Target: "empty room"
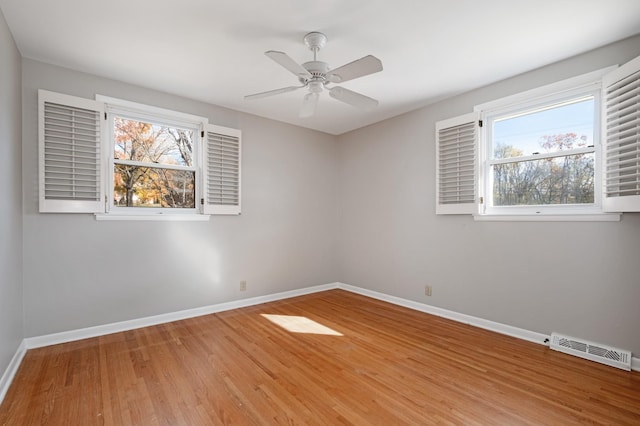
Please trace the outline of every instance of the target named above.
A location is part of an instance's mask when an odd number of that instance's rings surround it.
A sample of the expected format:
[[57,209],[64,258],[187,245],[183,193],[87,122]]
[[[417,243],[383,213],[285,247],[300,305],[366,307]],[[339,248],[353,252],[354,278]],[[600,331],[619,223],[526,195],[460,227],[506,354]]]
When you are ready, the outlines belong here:
[[337,1],[162,1],[0,0],[0,172],[4,201],[0,209],[0,425],[268,425],[272,424],[429,425],[639,425],[640,417],[640,4],[637,0]]

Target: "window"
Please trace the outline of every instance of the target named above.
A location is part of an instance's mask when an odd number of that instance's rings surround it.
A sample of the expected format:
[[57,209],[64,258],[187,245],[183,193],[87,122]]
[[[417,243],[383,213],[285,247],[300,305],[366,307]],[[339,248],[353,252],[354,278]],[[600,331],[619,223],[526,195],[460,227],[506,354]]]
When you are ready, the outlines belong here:
[[599,209],[599,197],[595,197],[595,188],[599,186],[599,176],[594,165],[600,160],[595,147],[599,132],[599,90],[578,90],[577,93],[554,95],[531,104],[518,105],[485,114],[485,156],[482,166],[485,176],[483,192],[485,197],[480,213],[509,214],[517,213],[538,214],[544,211],[555,213],[584,211],[595,212]]
[[44,91],[39,91],[40,115],[40,212],[97,213],[99,218],[174,218],[203,217],[210,214],[240,214],[240,131],[210,124],[204,118],[101,96],[95,101]]
[[499,100],[476,106],[474,113],[436,123],[436,214],[473,214],[478,218],[537,218],[560,220],[618,220],[618,215],[603,215],[604,212],[640,211],[640,58],[613,71],[603,70]]
[[195,209],[196,172],[193,146],[197,139],[197,129],[155,124],[115,115],[112,121],[114,148],[113,157],[113,208],[161,208]]

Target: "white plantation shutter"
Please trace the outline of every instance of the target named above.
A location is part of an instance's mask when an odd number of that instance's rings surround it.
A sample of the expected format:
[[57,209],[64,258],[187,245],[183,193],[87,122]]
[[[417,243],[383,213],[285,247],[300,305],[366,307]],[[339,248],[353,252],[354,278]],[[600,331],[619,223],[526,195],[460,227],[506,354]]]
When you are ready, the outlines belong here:
[[39,90],[39,212],[55,212],[94,213],[104,211],[101,171],[101,132],[104,110],[103,104],[95,101]]
[[477,210],[477,164],[478,142],[478,126],[479,114],[475,112],[436,123],[436,214],[474,214]]
[[603,77],[603,84],[605,111],[603,127],[604,153],[604,164],[603,173],[604,189],[603,206],[605,211],[614,212],[640,212],[640,56]]
[[236,215],[241,213],[241,130],[212,125],[207,125],[205,132],[205,160],[203,214],[225,214]]

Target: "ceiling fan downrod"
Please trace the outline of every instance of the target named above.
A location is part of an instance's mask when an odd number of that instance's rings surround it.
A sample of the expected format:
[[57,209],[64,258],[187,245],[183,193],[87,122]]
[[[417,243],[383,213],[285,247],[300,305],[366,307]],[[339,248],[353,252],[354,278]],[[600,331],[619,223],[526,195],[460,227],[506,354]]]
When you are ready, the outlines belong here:
[[326,35],[320,32],[311,32],[306,34],[303,39],[305,44],[309,49],[313,51],[314,59],[312,60],[317,61],[317,52],[326,45],[327,39]]

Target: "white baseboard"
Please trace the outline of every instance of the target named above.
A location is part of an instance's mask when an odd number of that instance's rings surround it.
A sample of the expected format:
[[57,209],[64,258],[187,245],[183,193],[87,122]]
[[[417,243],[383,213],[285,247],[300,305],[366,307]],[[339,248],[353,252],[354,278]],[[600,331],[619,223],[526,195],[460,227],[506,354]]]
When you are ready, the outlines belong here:
[[164,314],[97,326],[40,336],[25,338],[26,349],[30,349],[85,339],[125,331],[181,320],[260,304],[328,290],[338,288],[338,283],[331,283],[262,296],[244,299]]
[[338,288],[369,297],[412,309],[477,327],[536,343],[546,345],[550,336],[543,334],[476,317],[436,307],[426,304],[401,298],[370,290],[357,287],[342,283],[338,283]]
[[[413,301],[358,287],[342,283],[337,283],[338,288],[355,293],[390,303],[452,320],[477,327],[531,342],[548,346],[548,340],[551,336],[524,329],[452,311],[418,302]],[[631,364],[631,370],[640,372],[640,358],[632,357]]]
[[27,349],[24,340],[23,340],[18,347],[16,351],[4,373],[0,379],[0,404],[1,404],[10,386],[25,355]]
[[23,339],[27,350],[47,346],[141,328],[224,311],[310,294],[337,288],[415,310],[431,314],[525,340],[541,344],[546,344],[547,335],[499,323],[414,301],[342,283],[331,283],[268,295],[239,300],[137,319],[51,334]]
[[[125,331],[235,309],[320,292],[337,288],[390,303],[474,326],[539,344],[546,344],[547,335],[448,310],[414,301],[342,283],[331,283],[278,293],[233,301],[170,313],[80,329],[34,337],[24,339],[0,380],[0,404],[5,395],[27,350],[40,347],[63,343]],[[640,372],[640,358],[633,357],[631,364],[631,370]]]

